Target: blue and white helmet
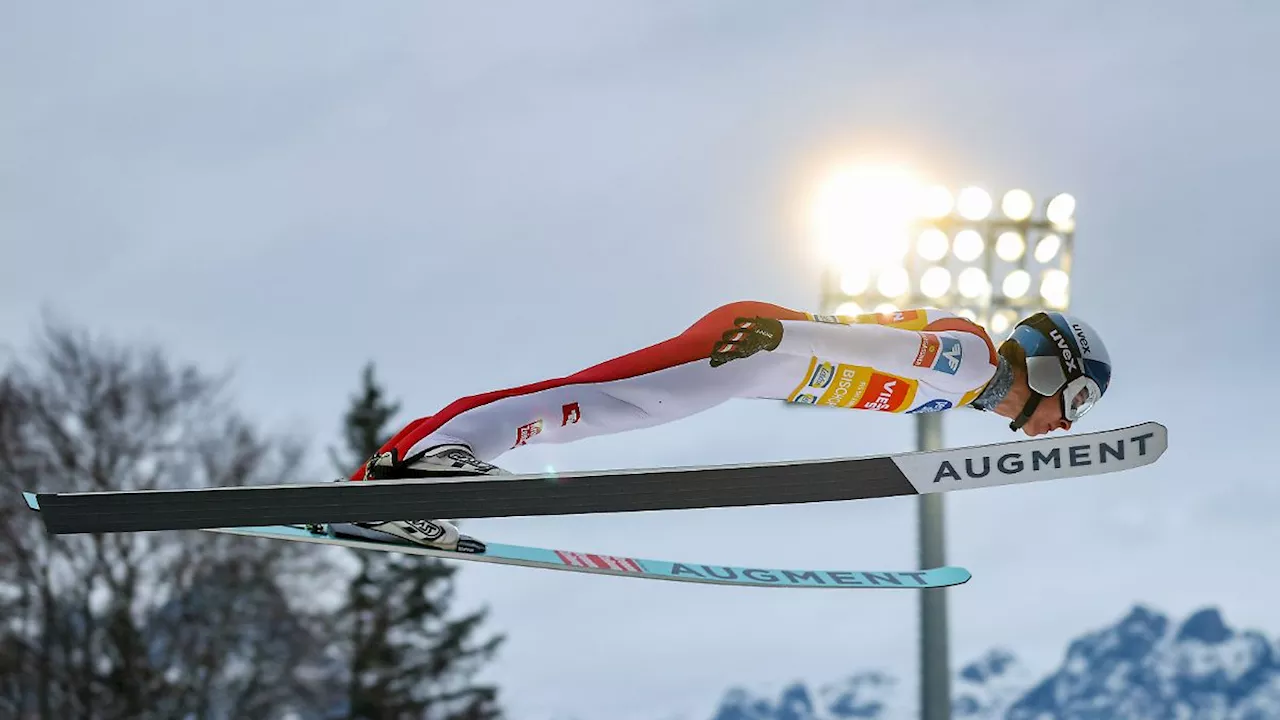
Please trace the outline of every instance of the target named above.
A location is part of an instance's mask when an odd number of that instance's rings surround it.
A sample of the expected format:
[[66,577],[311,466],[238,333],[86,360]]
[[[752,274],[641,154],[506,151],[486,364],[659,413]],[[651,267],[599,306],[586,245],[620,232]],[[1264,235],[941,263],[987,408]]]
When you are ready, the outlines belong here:
[[1063,417],[1070,422],[1078,421],[1099,401],[1108,388],[1111,375],[1111,361],[1105,345],[1091,326],[1079,318],[1059,312],[1039,312],[1017,323],[1009,340],[1022,348],[1026,356],[1027,380],[1033,394],[1019,416],[1010,427],[1015,430],[1025,424],[1041,400],[1062,390]]

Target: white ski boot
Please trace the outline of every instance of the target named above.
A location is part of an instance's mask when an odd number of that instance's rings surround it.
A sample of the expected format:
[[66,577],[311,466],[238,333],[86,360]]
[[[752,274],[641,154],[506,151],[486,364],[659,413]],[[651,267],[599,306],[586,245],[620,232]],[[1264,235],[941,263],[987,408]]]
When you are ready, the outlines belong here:
[[[370,459],[365,466],[364,481],[422,478],[444,478],[456,476],[507,475],[511,473],[474,457],[469,447],[457,443],[432,447],[401,460],[397,459],[394,451],[382,453]],[[484,553],[485,544],[471,536],[461,534],[453,523],[443,520],[400,520],[390,521],[354,523],[357,527],[390,535],[403,540],[443,550],[470,553]]]

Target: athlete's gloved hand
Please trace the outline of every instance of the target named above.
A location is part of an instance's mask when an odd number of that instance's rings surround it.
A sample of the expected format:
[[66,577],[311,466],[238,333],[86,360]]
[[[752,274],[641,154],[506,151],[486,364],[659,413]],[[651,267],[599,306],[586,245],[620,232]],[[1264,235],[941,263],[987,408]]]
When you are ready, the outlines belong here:
[[762,350],[771,351],[777,348],[782,339],[783,329],[781,322],[775,319],[762,317],[746,318],[739,317],[734,320],[734,327],[724,332],[720,340],[716,344],[710,357],[710,363],[713,368],[735,359],[744,358]]

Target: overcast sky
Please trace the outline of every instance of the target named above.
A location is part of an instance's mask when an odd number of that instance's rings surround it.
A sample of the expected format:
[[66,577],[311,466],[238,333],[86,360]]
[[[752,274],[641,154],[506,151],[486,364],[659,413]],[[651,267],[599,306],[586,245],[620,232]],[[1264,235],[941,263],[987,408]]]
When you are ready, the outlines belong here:
[[[1260,2],[982,3],[983,12],[937,3],[552,2],[463,4],[286,2],[3,3],[0,13],[0,338],[20,346],[46,308],[120,339],[153,341],[211,370],[234,369],[236,397],[266,425],[313,436],[320,469],[362,365],[371,358],[409,417],[433,412],[458,396],[557,376],[668,337],[717,304],[744,298],[814,309],[819,266],[803,221],[806,199],[832,166],[864,158],[896,159],[943,183],[1075,193],[1080,203],[1073,307],[1104,335],[1116,362],[1113,390],[1079,431],[1158,419],[1170,428],[1170,450],[1158,465],[1127,474],[948,495],[948,561],[969,567],[975,579],[949,593],[956,664],[996,645],[1011,645],[1036,672],[1056,665],[1070,636],[1115,620],[1135,601],[1180,614],[1209,603],[1222,605],[1233,622],[1277,632],[1273,548],[1280,543],[1274,449],[1276,228],[1278,9]],[[517,719],[650,720],[676,713],[703,719],[730,683],[768,689],[793,679],[831,680],[863,667],[886,668],[915,683],[917,594],[740,590],[470,565],[461,574],[464,605],[488,604],[510,642],[490,673]],[[908,498],[811,506],[468,522],[467,530],[494,541],[740,565],[914,568],[914,504]],[[506,454],[499,463],[513,471],[761,461],[905,451],[915,442],[910,418],[799,410],[742,401],[664,428]],[[968,413],[946,418],[948,445],[1008,440],[1004,420]]]

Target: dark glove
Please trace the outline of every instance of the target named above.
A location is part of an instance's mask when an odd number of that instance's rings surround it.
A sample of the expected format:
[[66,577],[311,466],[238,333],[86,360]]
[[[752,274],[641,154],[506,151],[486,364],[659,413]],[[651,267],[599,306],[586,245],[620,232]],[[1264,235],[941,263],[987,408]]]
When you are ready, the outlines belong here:
[[771,351],[777,348],[782,339],[783,327],[780,321],[767,317],[744,318],[740,317],[735,319],[733,328],[724,332],[720,340],[716,344],[710,357],[711,366],[716,367],[735,359],[744,358],[763,350]]

